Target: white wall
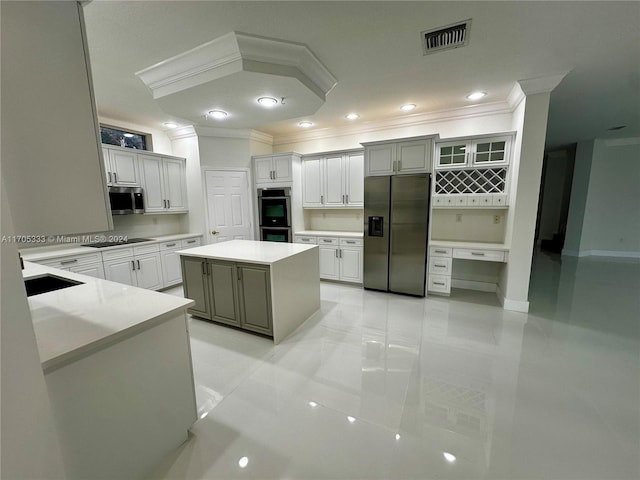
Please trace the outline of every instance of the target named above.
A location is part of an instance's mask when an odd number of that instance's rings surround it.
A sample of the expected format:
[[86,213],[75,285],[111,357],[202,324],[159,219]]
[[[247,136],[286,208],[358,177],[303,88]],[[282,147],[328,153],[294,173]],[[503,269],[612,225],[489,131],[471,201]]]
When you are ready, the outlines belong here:
[[593,153],[586,198],[579,255],[605,255],[633,257],[640,257],[640,139],[635,143],[614,142],[598,139],[593,143]]
[[580,142],[577,144],[571,193],[567,222],[567,231],[563,251],[563,255],[567,255],[578,256],[580,251],[588,189],[593,155],[594,141],[590,141]]
[[[507,210],[502,209],[432,209],[431,237],[437,240],[466,241],[504,243]],[[494,217],[498,217],[499,222],[495,224]]]
[[363,222],[363,209],[324,209],[320,210],[304,209],[304,229],[309,230],[340,231],[345,232],[362,232],[364,227]]

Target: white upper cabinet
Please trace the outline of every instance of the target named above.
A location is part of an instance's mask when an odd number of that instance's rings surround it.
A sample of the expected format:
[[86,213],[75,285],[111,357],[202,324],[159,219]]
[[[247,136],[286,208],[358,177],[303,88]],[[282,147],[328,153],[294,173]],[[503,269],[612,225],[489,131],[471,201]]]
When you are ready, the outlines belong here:
[[263,185],[282,184],[291,184],[293,180],[293,160],[300,157],[295,154],[278,154],[276,155],[264,155],[253,157],[254,165],[254,179],[257,186]]
[[305,157],[302,163],[303,193],[303,208],[342,208],[349,207],[362,208],[364,203],[364,156],[361,150],[357,152],[340,152],[321,156]]
[[464,168],[475,167],[482,168],[483,166],[502,165],[509,163],[511,141],[512,137],[507,135],[502,136],[490,137],[472,139],[465,139],[456,141],[437,143],[436,168],[450,169],[451,168]]
[[137,162],[137,152],[132,151],[119,148],[110,148],[103,145],[102,149],[108,185],[121,186],[140,186],[140,180]]
[[138,161],[145,204],[145,213],[183,213],[188,211],[186,184],[186,159],[167,157],[148,153],[142,154],[138,153]]
[[431,171],[431,165],[433,140],[432,137],[421,137],[409,140],[384,142],[379,142],[364,144],[365,148],[364,162],[365,164],[365,176],[378,176],[404,174],[427,173]]

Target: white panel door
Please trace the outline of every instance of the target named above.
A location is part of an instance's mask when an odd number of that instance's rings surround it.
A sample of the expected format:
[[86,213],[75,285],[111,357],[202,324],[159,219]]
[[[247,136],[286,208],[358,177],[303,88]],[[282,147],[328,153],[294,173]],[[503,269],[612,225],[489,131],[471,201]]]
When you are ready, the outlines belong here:
[[167,209],[170,211],[188,211],[187,203],[186,182],[185,164],[184,160],[163,158],[164,178],[164,186],[165,198],[167,201]]
[[103,262],[104,266],[105,279],[116,282],[135,286],[136,284],[135,263],[132,256],[118,259],[106,261]]
[[249,202],[250,196],[249,192],[248,173],[244,171],[220,171],[206,170],[205,175],[205,189],[207,213],[207,243],[214,243],[236,239],[253,239],[249,210]]
[[325,157],[325,199],[324,206],[329,207],[334,207],[343,206],[345,201],[343,186],[344,186],[343,179],[342,155],[330,156]]
[[165,203],[162,166],[162,158],[154,156],[139,154],[138,158],[145,205],[145,212],[160,212],[165,211]]
[[312,158],[310,159],[305,159],[302,164],[303,190],[303,207],[323,207],[323,193],[322,158]]
[[149,255],[137,256],[135,257],[137,286],[145,289],[156,290],[162,287],[162,270],[159,253],[154,253]]

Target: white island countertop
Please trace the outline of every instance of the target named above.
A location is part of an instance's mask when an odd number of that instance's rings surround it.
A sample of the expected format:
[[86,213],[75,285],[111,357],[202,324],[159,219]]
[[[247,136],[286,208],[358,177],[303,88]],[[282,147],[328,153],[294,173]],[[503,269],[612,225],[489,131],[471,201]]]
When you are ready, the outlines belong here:
[[177,253],[184,256],[189,256],[248,263],[268,265],[272,265],[279,261],[300,253],[318,247],[315,245],[310,245],[293,243],[277,242],[271,242],[247,240],[231,240],[231,241],[216,243],[179,251]]
[[84,284],[28,297],[40,359],[45,373],[49,370],[76,360],[102,347],[132,336],[173,317],[194,304],[192,300],[61,270],[25,261],[23,276],[26,279],[48,274],[81,282]]

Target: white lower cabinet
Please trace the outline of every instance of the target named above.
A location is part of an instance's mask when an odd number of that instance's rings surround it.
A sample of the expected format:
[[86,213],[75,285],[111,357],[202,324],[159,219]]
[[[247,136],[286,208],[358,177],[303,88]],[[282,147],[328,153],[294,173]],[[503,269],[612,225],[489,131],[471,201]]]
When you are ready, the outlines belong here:
[[452,258],[452,248],[446,247],[437,247],[431,246],[429,249],[429,269],[427,291],[435,293],[450,294],[451,286]]
[[180,256],[177,251],[182,249],[195,247],[201,244],[201,238],[189,238],[191,239],[178,240],[166,242],[160,244],[160,255],[163,283],[163,288],[169,287],[183,282],[181,269]]
[[112,250],[108,252],[103,252],[103,261],[106,279],[117,282],[148,289],[155,290],[162,288],[163,284],[162,269],[160,258],[159,248],[157,244],[153,244],[137,247]]
[[105,274],[100,253],[96,252],[97,253],[85,254],[56,258],[43,261],[37,263],[56,268],[86,275],[98,278],[105,279]]
[[363,240],[360,238],[332,237],[328,237],[309,235],[294,235],[295,243],[317,244],[319,248],[319,270],[321,279],[332,280],[356,283],[362,283],[363,259]]

